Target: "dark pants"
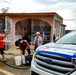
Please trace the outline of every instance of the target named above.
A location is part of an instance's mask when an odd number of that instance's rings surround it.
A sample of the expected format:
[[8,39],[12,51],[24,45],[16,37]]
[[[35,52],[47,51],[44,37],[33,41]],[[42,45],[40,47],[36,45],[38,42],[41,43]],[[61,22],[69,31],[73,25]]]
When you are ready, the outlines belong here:
[[27,49],[28,54],[30,55],[31,53],[30,49],[31,48]]
[[[30,49],[31,48],[27,49],[28,54],[30,55],[31,53]],[[25,53],[25,49],[23,49],[22,55],[26,54]]]
[[35,46],[34,48],[34,52],[35,51],[38,46]]

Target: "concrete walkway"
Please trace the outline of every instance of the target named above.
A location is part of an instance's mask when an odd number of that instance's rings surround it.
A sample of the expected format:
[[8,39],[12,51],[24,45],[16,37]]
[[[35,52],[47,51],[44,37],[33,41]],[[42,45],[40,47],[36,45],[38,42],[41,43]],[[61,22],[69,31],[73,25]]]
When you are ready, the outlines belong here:
[[[14,46],[10,48],[8,49],[10,50],[6,50],[3,52],[7,55],[20,55],[20,49],[18,47]],[[34,52],[34,46],[32,45],[30,45],[31,53],[32,55]],[[26,51],[26,53],[27,53],[27,52]]]
[[13,46],[15,47],[11,47],[9,50],[5,50],[4,53],[7,55],[19,55],[20,54],[20,50],[18,49],[16,48],[18,47]]
[[[0,75],[31,75],[31,71],[29,67],[29,69],[22,70],[18,69],[16,69],[9,67],[1,62],[0,63]],[[5,52],[5,57],[7,60],[6,64],[7,63],[9,65],[14,66],[12,67],[23,68],[27,68],[27,66],[26,66],[23,64],[22,64],[19,66],[18,67],[15,63],[15,56],[19,56],[20,55],[20,51],[21,50],[17,49],[17,47],[13,46],[15,47],[12,47],[8,50],[3,51]],[[34,53],[33,46],[29,47],[31,48],[31,54],[33,54]],[[4,61],[3,60],[3,59],[1,55],[0,56],[0,60]]]

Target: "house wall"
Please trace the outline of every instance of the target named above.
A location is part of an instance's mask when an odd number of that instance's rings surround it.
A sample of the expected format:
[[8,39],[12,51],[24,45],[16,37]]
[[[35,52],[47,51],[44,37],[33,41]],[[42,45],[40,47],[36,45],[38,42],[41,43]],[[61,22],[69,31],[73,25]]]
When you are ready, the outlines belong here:
[[[57,35],[58,35],[59,33],[58,34],[55,33],[54,30],[58,31],[56,30],[57,28],[59,28],[59,27],[56,27],[56,29],[55,29],[55,25],[60,25],[60,23],[62,23],[63,22],[63,19],[58,16],[56,17],[56,15],[49,15],[47,14],[47,15],[15,15],[15,14],[11,15],[8,14],[8,15],[2,15],[2,16],[0,16],[0,17],[5,18],[7,16],[8,17],[8,20],[10,23],[11,24],[11,33],[10,36],[11,36],[11,43],[12,45],[15,45],[15,38],[16,36],[15,36],[15,32],[16,32],[16,34],[20,34],[21,35],[22,33],[21,32],[24,32],[22,31],[18,33],[18,31],[15,30],[18,30],[18,27],[20,25],[22,30],[24,28],[22,27],[24,23],[24,22],[17,24],[17,22],[19,22],[21,20],[24,21],[25,18],[26,20],[29,19],[28,27],[26,27],[30,29],[30,26],[29,26],[31,23],[32,25],[35,24],[32,22],[32,19],[38,19],[48,23],[51,26],[51,30],[50,30],[50,42],[52,42],[53,41],[53,35],[54,33]],[[59,24],[55,21],[58,20],[60,22]],[[27,32],[30,33],[30,31]],[[18,25],[18,26],[15,25]],[[23,23],[23,24],[22,24]],[[21,26],[22,25],[22,26]]]
[[[43,17],[36,16],[32,17],[33,16],[29,17],[25,17],[27,16],[23,17],[19,16],[21,17],[14,17],[12,18],[15,23],[15,24],[19,21],[25,19],[38,19],[48,23],[51,27],[50,34],[50,40],[52,43],[53,39],[53,16],[48,16],[50,17],[46,16],[48,17],[43,16]],[[36,24],[35,23],[35,25],[36,25]],[[15,35],[14,34],[14,36],[15,36]]]

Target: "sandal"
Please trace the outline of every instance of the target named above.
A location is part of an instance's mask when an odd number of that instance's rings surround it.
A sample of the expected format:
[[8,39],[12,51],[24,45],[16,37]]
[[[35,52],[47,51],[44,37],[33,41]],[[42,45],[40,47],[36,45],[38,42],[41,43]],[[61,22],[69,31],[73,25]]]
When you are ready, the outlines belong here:
[[4,62],[7,62],[6,58],[5,60],[4,58]]

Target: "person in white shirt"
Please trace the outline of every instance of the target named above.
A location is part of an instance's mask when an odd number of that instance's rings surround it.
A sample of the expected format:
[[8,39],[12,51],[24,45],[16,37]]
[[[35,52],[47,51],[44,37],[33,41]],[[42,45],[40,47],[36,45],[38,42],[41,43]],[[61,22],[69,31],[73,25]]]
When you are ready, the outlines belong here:
[[40,36],[40,32],[36,32],[36,36],[34,40],[34,46],[35,44],[34,49],[35,51],[36,49],[36,48],[42,45],[42,37]]

